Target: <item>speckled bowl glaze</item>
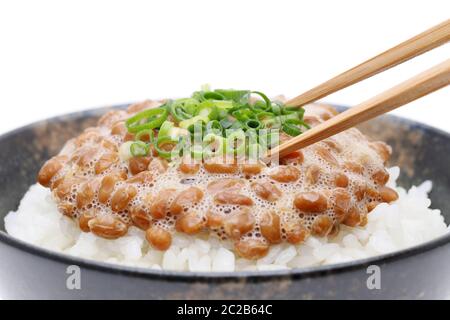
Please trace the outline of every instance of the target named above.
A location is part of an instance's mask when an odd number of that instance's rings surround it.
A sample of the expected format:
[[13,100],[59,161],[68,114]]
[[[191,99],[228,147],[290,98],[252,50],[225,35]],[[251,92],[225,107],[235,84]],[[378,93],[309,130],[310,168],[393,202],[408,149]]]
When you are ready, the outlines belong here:
[[[94,125],[99,115],[103,114],[107,109],[96,109],[42,121],[0,136],[0,296],[4,298],[49,298],[64,299],[93,298],[120,299],[319,299],[438,298],[450,298],[450,234],[412,248],[398,252],[363,260],[335,265],[286,271],[268,272],[196,273],[157,271],[108,264],[76,258],[56,253],[16,240],[4,232],[3,217],[11,210],[16,210],[20,200],[30,185],[35,183],[36,174],[43,162],[58,152],[66,140],[81,132],[84,128]],[[402,167],[401,185],[407,187],[427,179],[433,180],[434,186],[431,196],[433,207],[442,209],[448,224],[450,220],[450,135],[422,124],[391,116],[383,116],[361,126],[362,131],[374,139],[381,139],[392,145],[394,152],[390,163]],[[81,267],[81,290],[69,290],[66,285],[67,269],[71,264]],[[370,274],[366,269],[371,265],[378,265],[381,271],[381,289],[368,290],[367,281]]]

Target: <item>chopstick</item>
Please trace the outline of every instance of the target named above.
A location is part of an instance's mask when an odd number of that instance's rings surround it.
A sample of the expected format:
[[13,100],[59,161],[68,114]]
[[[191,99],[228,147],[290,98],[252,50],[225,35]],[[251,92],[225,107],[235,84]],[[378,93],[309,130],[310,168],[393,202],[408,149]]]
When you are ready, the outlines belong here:
[[398,45],[358,65],[321,84],[290,100],[286,104],[290,106],[299,107],[315,101],[358,82],[368,78],[383,71],[393,67],[450,41],[450,19],[449,19]]
[[[264,157],[263,161],[268,161],[277,155],[283,156],[329,137],[352,127],[358,124],[390,111],[448,85],[450,81],[450,59],[402,83],[363,103],[344,112],[292,139],[274,148]],[[450,40],[450,19],[441,23],[406,41],[380,54],[288,101],[286,105],[293,107],[300,107],[372,76],[446,43]]]
[[428,94],[446,86],[450,84],[450,58],[440,64],[419,74],[408,80],[366,101],[339,114],[296,137],[280,145],[272,150],[265,160],[269,160],[277,154],[281,157],[294,151],[300,149],[329,137],[375,117],[390,111]]

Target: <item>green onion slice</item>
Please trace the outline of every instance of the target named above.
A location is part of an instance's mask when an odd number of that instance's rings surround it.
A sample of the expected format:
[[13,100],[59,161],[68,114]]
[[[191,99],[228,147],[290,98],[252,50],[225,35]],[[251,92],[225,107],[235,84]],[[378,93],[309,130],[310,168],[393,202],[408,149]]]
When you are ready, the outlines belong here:
[[221,136],[216,135],[212,133],[210,133],[205,136],[203,140],[203,155],[206,157],[212,157],[216,156],[221,155],[224,153],[225,149],[225,139]]
[[[126,126],[129,132],[136,135],[134,149],[136,155],[141,156],[149,152],[149,145],[144,143],[153,144],[160,155],[166,158],[171,158],[176,154],[185,153],[186,150],[197,157],[214,154],[221,150],[234,155],[249,153],[259,153],[261,148],[272,148],[279,143],[279,129],[291,136],[297,136],[310,127],[303,121],[304,109],[286,106],[282,102],[272,101],[263,93],[259,91],[214,89],[206,87],[194,92],[190,98],[183,98],[169,101],[159,108],[142,111],[126,121]],[[173,149],[188,144],[194,144],[187,149],[181,151]],[[252,102],[251,95],[258,95],[257,101]],[[158,137],[155,137],[154,129],[158,129]],[[213,148],[204,148],[205,144]],[[232,131],[228,136],[225,131]],[[167,120],[170,113],[171,119]]]
[[217,135],[223,136],[223,128],[220,122],[216,120],[212,120],[206,124],[206,133],[213,133]]
[[269,112],[263,112],[265,111],[257,113],[256,118],[261,121],[267,121],[267,120],[275,118],[275,115],[273,113]]
[[[147,129],[140,131],[136,134],[135,139],[136,141],[140,141],[152,143],[154,139],[154,133],[152,129]],[[147,137],[148,137],[148,139],[144,139]]]
[[191,118],[196,110],[199,103],[200,102],[196,99],[190,98],[181,98],[183,99],[178,99],[174,101],[170,102],[169,106],[170,110],[170,112],[174,118],[178,121],[182,121]]
[[199,160],[199,161],[203,159],[203,149],[202,145],[198,144],[195,144],[190,147],[190,151],[192,159],[197,160],[195,161]]
[[282,113],[285,114],[298,113],[302,115],[300,116],[303,116],[304,110],[303,108],[294,107],[288,106],[284,106],[282,109]]
[[276,102],[273,102],[271,106],[271,111],[274,115],[278,115],[277,116],[282,114],[282,111],[283,107],[280,103]]
[[258,143],[258,132],[256,130],[250,129],[245,132],[245,133],[248,143],[249,144]]
[[263,126],[263,125],[259,120],[255,119],[249,119],[244,123],[244,127],[248,130],[258,130],[262,128]]
[[166,109],[162,107],[158,108],[146,110],[137,114],[126,121],[126,127],[130,133],[137,133],[143,130],[159,128],[166,119],[167,119],[168,113]]
[[143,157],[148,155],[150,150],[149,146],[144,142],[142,141],[135,141],[137,142],[133,142],[130,146],[130,151],[132,156],[135,157]]
[[218,92],[210,91],[208,92],[204,92],[203,94],[203,98],[207,100],[226,100],[225,96]]
[[[174,155],[175,155],[178,148],[176,147],[179,145],[180,139],[177,140],[173,139],[169,136],[165,136],[163,137],[158,137],[154,144],[155,149],[158,153],[158,155],[166,159],[171,159],[173,154]],[[168,149],[167,146],[172,146],[172,148]]]
[[233,108],[235,106],[233,102],[234,101],[220,100],[214,100],[214,105],[220,110],[227,110]]
[[193,125],[198,122],[208,123],[209,122],[209,118],[206,116],[198,115],[193,117],[192,117],[189,119],[184,120],[179,123],[179,126],[182,128],[187,129],[192,125]]
[[205,117],[206,117],[211,120],[213,120],[217,119],[219,112],[218,108],[216,107],[212,101],[205,101],[198,105],[198,106],[196,110],[195,111],[195,115],[199,115]]
[[[256,105],[257,109],[263,110],[266,111],[270,110],[272,106],[272,104],[270,100],[264,93],[257,91],[253,91],[250,93],[258,95],[262,98],[265,103],[265,106],[263,107],[260,106],[260,104]],[[252,107],[255,108],[255,105]]]
[[175,124],[171,121],[166,120],[161,126],[158,133],[158,136],[169,136],[171,131],[173,127],[174,129]]
[[203,137],[206,131],[206,130],[205,126],[203,122],[196,122],[188,127],[188,131],[189,131],[194,144],[202,144],[203,140]]
[[287,134],[291,136],[297,136],[301,134],[303,132],[302,131],[298,125],[302,125],[304,123],[300,120],[296,119],[288,119],[283,123],[282,130]]
[[232,132],[227,132],[226,145],[226,153],[229,154],[235,154],[233,155],[241,156],[245,154],[246,144],[246,136],[243,130],[241,128],[240,130],[230,131]]
[[234,90],[230,89],[228,90],[222,89],[218,89],[214,91],[220,94],[227,100],[231,100],[238,103],[244,104],[248,102],[248,99],[251,91],[247,90]]
[[229,119],[224,119],[220,120],[220,122],[221,126],[225,129],[229,129],[233,125],[233,121]]
[[264,126],[264,128],[272,129],[273,128],[280,128],[282,124],[282,122],[279,116],[278,117],[266,118],[261,121]]
[[236,110],[232,112],[232,116],[238,120],[239,121],[244,122],[250,119],[252,119],[256,118],[255,114],[252,110],[241,108],[243,109]]

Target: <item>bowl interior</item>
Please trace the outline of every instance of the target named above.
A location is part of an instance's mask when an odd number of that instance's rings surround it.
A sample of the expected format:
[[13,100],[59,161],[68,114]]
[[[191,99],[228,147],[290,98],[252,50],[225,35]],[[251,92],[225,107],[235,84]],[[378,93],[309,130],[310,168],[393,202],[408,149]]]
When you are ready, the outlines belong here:
[[[47,159],[56,154],[67,140],[78,134],[86,127],[94,126],[99,116],[108,109],[96,109],[42,121],[9,133],[0,137],[0,230],[4,231],[4,217],[10,210],[16,210],[20,200],[31,184],[36,183],[36,175],[40,167]],[[450,192],[450,171],[447,166],[450,161],[450,134],[435,129],[422,124],[391,116],[383,116],[361,125],[360,129],[373,140],[382,140],[393,146],[393,154],[389,164],[401,167],[400,185],[407,188],[414,184],[419,184],[425,180],[433,180],[433,189],[431,195],[432,207],[441,209],[448,225],[450,221],[450,201],[447,196]]]

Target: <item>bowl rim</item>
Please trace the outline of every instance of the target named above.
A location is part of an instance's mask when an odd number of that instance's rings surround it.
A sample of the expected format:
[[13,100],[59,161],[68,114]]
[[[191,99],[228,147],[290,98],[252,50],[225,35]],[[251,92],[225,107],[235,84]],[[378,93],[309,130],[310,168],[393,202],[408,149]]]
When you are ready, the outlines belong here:
[[[13,237],[4,230],[0,230],[0,242],[15,249],[46,259],[69,265],[76,265],[80,267],[97,271],[158,280],[185,282],[202,282],[257,281],[272,281],[277,279],[296,278],[310,278],[353,271],[373,264],[380,265],[417,255],[450,244],[450,232],[429,241],[397,251],[371,257],[341,263],[293,269],[258,271],[207,272],[162,270],[111,263],[78,257],[44,248]],[[81,118],[87,115],[98,116],[109,110],[124,108],[131,104],[121,104],[108,107],[96,108],[60,115],[28,124],[0,135],[0,140],[48,122],[55,122]],[[433,132],[450,140],[450,133],[423,123],[393,115],[383,115],[388,119]],[[338,105],[332,105],[341,109],[348,107]]]

